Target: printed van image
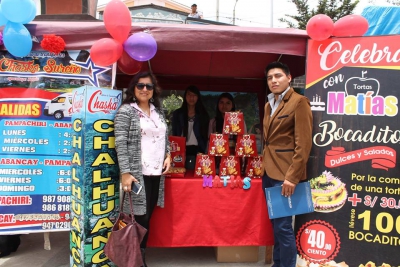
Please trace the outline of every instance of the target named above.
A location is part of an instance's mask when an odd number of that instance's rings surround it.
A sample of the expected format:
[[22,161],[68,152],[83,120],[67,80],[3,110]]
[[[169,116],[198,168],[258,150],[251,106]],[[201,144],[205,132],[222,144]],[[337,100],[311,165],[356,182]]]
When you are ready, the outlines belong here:
[[72,93],[64,93],[47,102],[44,108],[44,115],[50,116],[54,116],[55,119],[60,120],[64,118],[65,117],[71,117],[72,103]]

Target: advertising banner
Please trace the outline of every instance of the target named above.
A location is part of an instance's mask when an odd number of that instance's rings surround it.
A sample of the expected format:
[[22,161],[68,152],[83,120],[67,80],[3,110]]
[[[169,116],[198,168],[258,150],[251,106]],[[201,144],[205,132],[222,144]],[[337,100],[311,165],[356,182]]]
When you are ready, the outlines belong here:
[[307,175],[310,181],[315,212],[296,217],[296,237],[298,248],[298,258],[297,266],[400,266],[400,257],[398,253],[400,245],[400,191],[399,152],[400,136],[398,107],[400,76],[400,36],[333,38],[321,42],[310,40],[308,44],[306,83],[306,95],[310,100],[313,113],[313,147],[308,164]]
[[81,51],[65,51],[57,55],[44,52],[32,52],[29,56],[22,58],[16,58],[5,51],[0,51],[0,164],[0,234],[12,234],[38,232],[61,231],[70,229],[71,175],[71,117],[73,110],[73,97],[72,90],[81,86],[86,83],[100,85],[107,87],[111,86],[111,68],[100,68],[91,63],[88,51]]
[[75,90],[73,100],[72,130],[71,193],[71,215],[70,266],[111,266],[110,262],[104,254],[103,249],[114,222],[119,213],[119,171],[115,148],[114,125],[114,117],[122,101],[122,91],[85,86]]

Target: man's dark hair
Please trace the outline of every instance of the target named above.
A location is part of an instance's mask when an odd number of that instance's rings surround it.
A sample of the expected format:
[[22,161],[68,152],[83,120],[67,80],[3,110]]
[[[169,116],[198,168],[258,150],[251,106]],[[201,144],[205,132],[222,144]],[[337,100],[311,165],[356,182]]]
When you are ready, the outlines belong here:
[[282,69],[282,70],[286,75],[290,75],[290,71],[288,66],[285,64],[281,62],[275,61],[276,62],[272,62],[267,65],[265,71],[265,76],[267,76],[268,71],[272,69],[277,68]]
[[192,7],[194,6],[197,7],[197,4],[192,4],[191,8]]

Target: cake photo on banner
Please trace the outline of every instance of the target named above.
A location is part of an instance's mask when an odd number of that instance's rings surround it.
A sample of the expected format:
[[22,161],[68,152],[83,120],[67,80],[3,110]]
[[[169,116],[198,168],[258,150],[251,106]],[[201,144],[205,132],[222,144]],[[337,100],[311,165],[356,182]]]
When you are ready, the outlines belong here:
[[373,266],[400,266],[400,243],[400,182],[399,163],[400,140],[398,107],[400,92],[399,88],[400,80],[399,69],[400,35],[340,38],[334,37],[322,41],[308,40],[306,85],[305,95],[310,99],[313,118],[312,150],[307,165],[307,179],[310,181],[315,212],[296,216],[295,227],[298,256],[297,267],[314,267],[337,266],[348,267]]
[[321,212],[331,212],[335,211],[339,209],[344,205],[347,198],[347,191],[344,184],[338,177],[334,177],[331,172],[325,171],[319,176],[311,179],[310,182],[312,198],[314,205],[314,211]]

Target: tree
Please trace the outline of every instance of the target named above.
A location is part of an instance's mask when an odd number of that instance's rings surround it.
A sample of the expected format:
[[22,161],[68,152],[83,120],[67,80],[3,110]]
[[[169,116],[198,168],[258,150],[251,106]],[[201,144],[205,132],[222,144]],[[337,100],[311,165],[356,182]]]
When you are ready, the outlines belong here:
[[319,0],[317,7],[312,9],[309,7],[308,0],[287,0],[290,2],[294,3],[298,12],[298,15],[284,15],[288,18],[280,18],[279,21],[283,22],[288,24],[289,28],[306,29],[307,21],[315,15],[320,14],[324,14],[330,17],[334,22],[343,17],[347,15],[353,14],[354,9],[355,9],[359,2],[359,0],[355,0],[353,3],[353,0]]

